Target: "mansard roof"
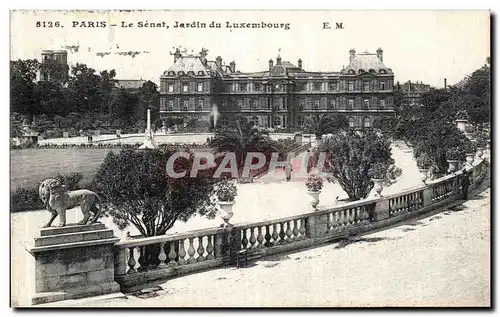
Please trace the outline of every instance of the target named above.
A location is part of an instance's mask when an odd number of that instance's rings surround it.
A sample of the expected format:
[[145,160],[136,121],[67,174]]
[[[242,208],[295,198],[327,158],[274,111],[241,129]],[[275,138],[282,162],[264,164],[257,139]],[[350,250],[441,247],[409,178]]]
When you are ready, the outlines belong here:
[[356,54],[352,59],[347,67],[342,70],[342,73],[350,73],[354,72],[354,74],[359,74],[361,70],[361,72],[368,72],[383,73],[392,74],[392,70],[384,65],[382,61],[378,58],[377,54],[365,52],[360,54]]
[[120,79],[116,79],[115,81],[115,85],[117,88],[126,89],[140,89],[146,81],[147,80],[137,79],[126,79],[124,80]]
[[164,74],[166,75],[173,71],[177,76],[181,72],[187,73],[192,72],[197,75],[203,73],[203,75],[207,75],[207,69],[202,63],[199,57],[191,55],[181,56]]

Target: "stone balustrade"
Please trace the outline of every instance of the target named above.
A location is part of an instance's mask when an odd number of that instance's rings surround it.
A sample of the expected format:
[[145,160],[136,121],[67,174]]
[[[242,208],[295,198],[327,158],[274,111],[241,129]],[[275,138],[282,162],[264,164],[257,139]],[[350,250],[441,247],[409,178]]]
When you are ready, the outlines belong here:
[[[77,293],[69,293],[65,288],[77,288],[79,281],[74,279],[73,267],[79,268],[78,275],[88,288],[95,293],[90,284],[95,280],[101,294],[105,285],[110,292],[114,289],[110,280],[106,279],[110,272],[119,286],[122,292],[136,291],[168,278],[218,267],[231,266],[235,265],[241,253],[245,253],[245,258],[253,259],[268,255],[292,251],[323,244],[353,235],[364,233],[390,226],[410,218],[420,216],[460,199],[462,192],[460,179],[461,171],[399,193],[357,201],[294,216],[251,223],[237,224],[232,226],[198,230],[185,233],[142,238],[132,238],[118,242],[107,236],[90,235],[92,241],[86,242],[70,241],[62,230],[73,230],[74,237],[86,236],[85,230],[96,230],[83,226],[73,229],[58,229],[61,236],[51,237],[51,245],[46,244],[47,237],[36,240],[37,245],[31,249],[38,262],[37,281],[40,281],[37,291],[42,292],[57,290],[61,295],[50,299],[47,294],[37,303],[76,297]],[[484,160],[479,160],[466,168],[470,173],[470,189],[475,188],[482,180],[487,171],[488,163]],[[54,252],[64,252],[64,261],[60,265],[61,260],[49,260]],[[90,243],[103,240],[106,244],[97,251],[91,249]],[[92,257],[95,252],[99,253],[99,259],[107,259],[114,265],[107,265],[105,260],[95,261]],[[56,266],[62,268],[57,274],[47,275],[49,269]],[[47,280],[56,281],[58,286],[51,289],[47,288]],[[73,254],[80,254],[76,259]],[[84,267],[78,263],[86,263]]]

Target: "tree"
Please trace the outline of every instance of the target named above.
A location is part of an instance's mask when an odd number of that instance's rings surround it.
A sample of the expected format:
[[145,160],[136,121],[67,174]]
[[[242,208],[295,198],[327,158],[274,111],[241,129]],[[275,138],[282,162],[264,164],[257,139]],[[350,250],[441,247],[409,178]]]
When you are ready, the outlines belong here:
[[194,157],[192,152],[189,160],[179,157],[175,162],[174,171],[179,172],[186,170],[186,177],[178,178],[171,178],[167,173],[166,169],[168,158],[176,152],[171,149],[137,150],[125,148],[117,154],[109,152],[95,177],[95,187],[105,205],[106,209],[121,230],[132,224],[144,236],[155,236],[164,234],[178,221],[186,221],[194,214],[206,215],[214,218],[216,209],[212,197],[217,180],[213,178],[213,169],[199,171],[196,177],[189,177],[190,172]]
[[331,133],[335,133],[340,130],[346,130],[349,126],[347,119],[343,115],[337,114],[332,115],[311,115],[306,118],[302,127],[303,132],[306,133],[315,134],[317,140],[321,139],[322,135]]
[[[322,143],[314,152],[308,164],[309,171],[314,167],[319,168],[321,163],[318,159],[321,159],[320,153],[324,153],[325,160],[323,168],[319,172],[327,173],[329,182],[337,182],[347,194],[350,200],[359,200],[367,197],[374,185],[371,178],[380,178],[397,177],[399,173],[395,173],[394,162],[391,156],[391,151],[389,139],[372,131],[359,132],[351,131],[340,131],[330,136],[325,138]],[[372,167],[377,166],[376,170]]]
[[[255,152],[264,153],[268,159],[272,152],[276,150],[274,143],[267,132],[258,130],[252,123],[241,123],[236,120],[236,128],[217,129],[211,142],[210,145],[216,148],[216,152],[231,152],[235,153],[239,176],[241,176],[247,155],[250,152]],[[267,158],[266,163],[270,162]]]
[[140,107],[137,107],[137,112],[135,118],[139,119],[140,118],[144,118],[147,108],[151,109],[151,121],[153,122],[157,120],[159,112],[160,102],[160,94],[158,90],[158,86],[151,81],[146,81],[139,89],[138,93],[139,103]]
[[398,120],[399,119],[394,116],[387,116],[383,115],[385,116],[379,116],[374,119],[372,125],[373,129],[389,136],[393,136],[396,128],[398,124]]
[[39,62],[34,58],[33,60],[24,60],[10,61],[10,106],[11,112],[15,112],[23,114],[33,114],[36,109],[37,101],[35,90],[36,85],[35,82],[36,76],[39,69]]

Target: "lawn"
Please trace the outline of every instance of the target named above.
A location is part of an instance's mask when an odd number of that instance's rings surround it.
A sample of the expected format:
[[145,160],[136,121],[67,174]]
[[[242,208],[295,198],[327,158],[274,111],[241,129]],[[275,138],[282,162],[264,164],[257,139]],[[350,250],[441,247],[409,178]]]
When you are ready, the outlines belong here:
[[56,176],[58,173],[63,174],[74,172],[78,172],[82,173],[84,177],[83,182],[88,181],[93,178],[108,152],[112,151],[117,152],[121,150],[118,148],[113,149],[105,148],[69,148],[67,149],[32,149],[10,150],[10,157],[11,191],[15,191],[17,187],[31,187],[36,186],[45,179]]

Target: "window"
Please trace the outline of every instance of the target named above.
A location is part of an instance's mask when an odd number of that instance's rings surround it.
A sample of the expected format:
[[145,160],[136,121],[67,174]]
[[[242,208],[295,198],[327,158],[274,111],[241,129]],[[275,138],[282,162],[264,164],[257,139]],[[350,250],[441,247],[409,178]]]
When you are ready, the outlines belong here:
[[370,106],[370,100],[369,99],[365,99],[364,101],[364,105],[365,109],[368,109]]
[[370,127],[370,119],[369,117],[365,117],[363,120],[363,127],[368,128]]
[[380,84],[380,90],[385,90],[385,81],[381,81]]
[[204,101],[202,100],[198,100],[198,104],[196,108],[196,111],[202,111],[203,109]]
[[381,109],[385,109],[385,100],[380,100],[380,107]]
[[165,99],[162,98],[160,102],[160,111],[165,111],[166,109]]
[[229,121],[227,117],[225,116],[223,117],[222,117],[221,121],[221,125],[225,127],[227,127],[229,125]]
[[300,116],[298,117],[298,121],[297,123],[299,127],[302,127],[304,124],[305,119],[304,116]]
[[251,120],[254,126],[258,126],[259,125],[259,121],[258,117],[254,116]]
[[299,110],[303,110],[305,106],[305,102],[302,100],[300,100],[299,103]]
[[329,85],[329,90],[331,91],[335,91],[336,89],[337,83],[335,82],[330,82]]
[[260,83],[254,83],[254,87],[255,91],[261,91],[262,89],[262,84]]
[[183,92],[188,92],[189,88],[189,85],[186,83],[184,83],[183,86]]
[[348,91],[353,91],[354,89],[354,82],[348,82]]
[[282,91],[282,87],[281,84],[276,84],[275,87],[275,91]]
[[355,119],[353,117],[349,117],[348,122],[349,120],[349,127],[353,128],[355,125]]
[[364,89],[362,90],[366,91],[370,91],[370,82],[364,82]]
[[335,109],[336,105],[335,99],[331,99],[329,105],[330,105],[330,109]]
[[348,109],[353,109],[354,107],[354,101],[353,99],[349,99],[348,102]]
[[197,90],[198,92],[202,92],[203,90],[203,83],[198,83],[197,86]]
[[238,91],[242,92],[246,91],[247,85],[246,83],[240,83],[242,84],[238,84]]
[[254,100],[253,99],[249,99],[249,105],[250,109],[254,109],[255,108],[255,104],[256,104]]
[[173,92],[174,90],[174,85],[170,83],[168,85],[168,92]]
[[199,76],[203,76],[204,74],[204,72],[203,71],[199,71],[198,74]]
[[238,119],[240,123],[241,124],[245,124],[247,121],[248,120],[244,117],[239,117]]
[[183,106],[182,110],[184,111],[188,111],[188,107],[189,103],[188,100],[184,100],[183,102]]
[[275,116],[273,119],[273,125],[274,127],[281,126],[281,117],[279,116]]
[[320,109],[319,108],[320,103],[319,100],[315,100],[317,101],[314,101],[314,105],[313,109],[316,110]]
[[307,90],[307,86],[306,83],[298,83],[297,86],[297,91],[305,91]]
[[237,105],[238,109],[241,109],[243,106],[243,101],[241,100],[237,100]]
[[315,91],[321,91],[322,89],[322,83],[317,82],[313,84],[315,85],[313,86]]
[[166,108],[170,111],[172,111],[174,107],[174,102],[173,100],[169,100],[168,103],[168,108]]

